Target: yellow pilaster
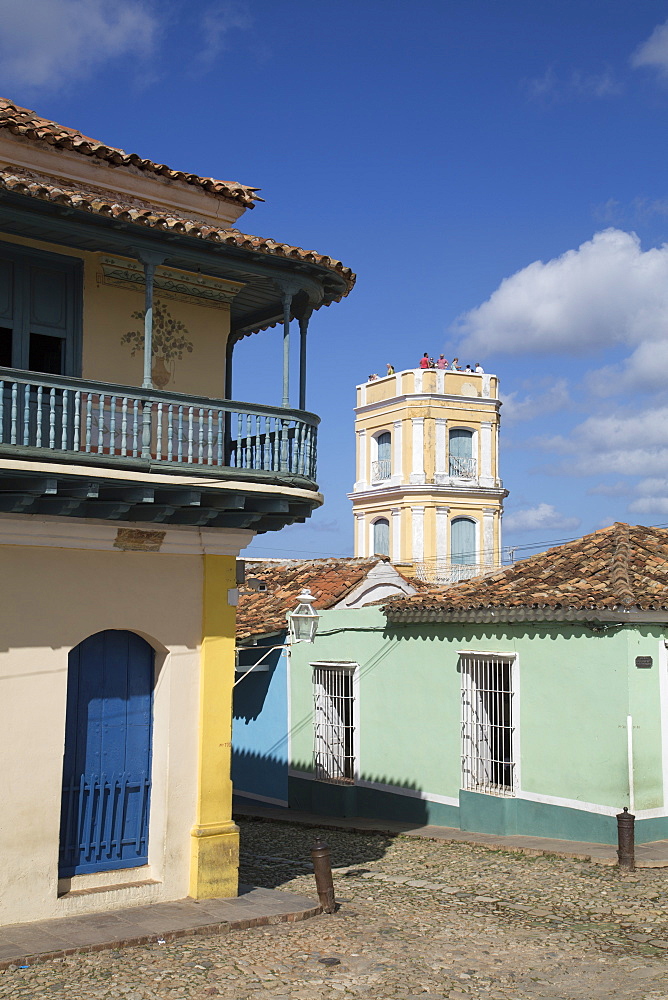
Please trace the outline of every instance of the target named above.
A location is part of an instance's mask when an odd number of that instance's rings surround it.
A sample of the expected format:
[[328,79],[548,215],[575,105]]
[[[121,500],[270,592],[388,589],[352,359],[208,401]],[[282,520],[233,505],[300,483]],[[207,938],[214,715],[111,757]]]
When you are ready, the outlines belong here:
[[232,696],[235,667],[235,608],[227,603],[228,590],[235,588],[235,557],[224,555],[204,555],[203,628],[200,667],[199,755],[197,808],[195,824],[191,832],[190,896],[199,899],[237,896],[238,889],[239,830],[232,820],[231,742],[232,730]]

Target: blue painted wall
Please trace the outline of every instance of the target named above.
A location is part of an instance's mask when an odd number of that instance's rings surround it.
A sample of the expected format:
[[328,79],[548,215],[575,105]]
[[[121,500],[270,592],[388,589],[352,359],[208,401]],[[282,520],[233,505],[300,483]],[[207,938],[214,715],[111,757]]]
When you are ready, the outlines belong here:
[[[266,800],[288,803],[288,736],[287,658],[286,649],[278,649],[269,654],[263,662],[269,665],[269,672],[252,672],[235,686],[233,703],[232,760],[232,777],[235,797],[246,797],[261,801]],[[261,658],[265,649],[285,642],[285,634],[267,639],[240,653],[240,665],[247,669]]]

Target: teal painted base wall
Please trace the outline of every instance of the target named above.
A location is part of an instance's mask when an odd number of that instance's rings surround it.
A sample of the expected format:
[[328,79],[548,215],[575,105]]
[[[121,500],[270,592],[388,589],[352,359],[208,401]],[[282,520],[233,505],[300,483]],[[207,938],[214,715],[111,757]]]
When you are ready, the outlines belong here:
[[[343,786],[291,776],[288,782],[289,808],[331,817],[358,817],[389,820],[415,825],[437,825],[469,832],[508,836],[516,835],[614,845],[617,841],[616,817],[517,798],[504,798],[460,790],[458,807],[382,790],[357,786]],[[668,816],[636,821],[635,832],[637,844],[668,838]]]
[[458,807],[425,801],[416,797],[397,794],[378,789],[356,786],[343,786],[290,776],[288,780],[289,808],[323,815],[347,817],[357,816],[366,818],[402,821],[414,825],[432,824],[441,826],[458,827]]

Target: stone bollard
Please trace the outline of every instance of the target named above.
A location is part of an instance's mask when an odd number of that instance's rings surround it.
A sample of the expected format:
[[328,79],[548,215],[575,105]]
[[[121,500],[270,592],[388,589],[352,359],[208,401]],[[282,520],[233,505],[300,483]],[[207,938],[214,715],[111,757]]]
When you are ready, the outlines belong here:
[[326,842],[317,839],[313,844],[311,852],[317,891],[321,905],[325,913],[333,913],[336,909],[329,848]]
[[624,807],[622,813],[616,815],[618,832],[618,865],[620,869],[631,871],[635,870],[634,843],[634,826],[635,816],[629,813],[628,808]]

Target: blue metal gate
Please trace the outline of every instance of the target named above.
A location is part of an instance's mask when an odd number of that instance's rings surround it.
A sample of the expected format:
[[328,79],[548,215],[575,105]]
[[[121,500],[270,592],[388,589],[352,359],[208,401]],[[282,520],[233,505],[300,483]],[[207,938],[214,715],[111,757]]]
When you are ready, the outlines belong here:
[[144,639],[129,631],[108,630],[90,636],[72,650],[69,656],[66,725],[61,814],[59,876],[66,877],[76,874],[132,867],[148,863],[148,831],[151,779],[152,713],[154,650]]

